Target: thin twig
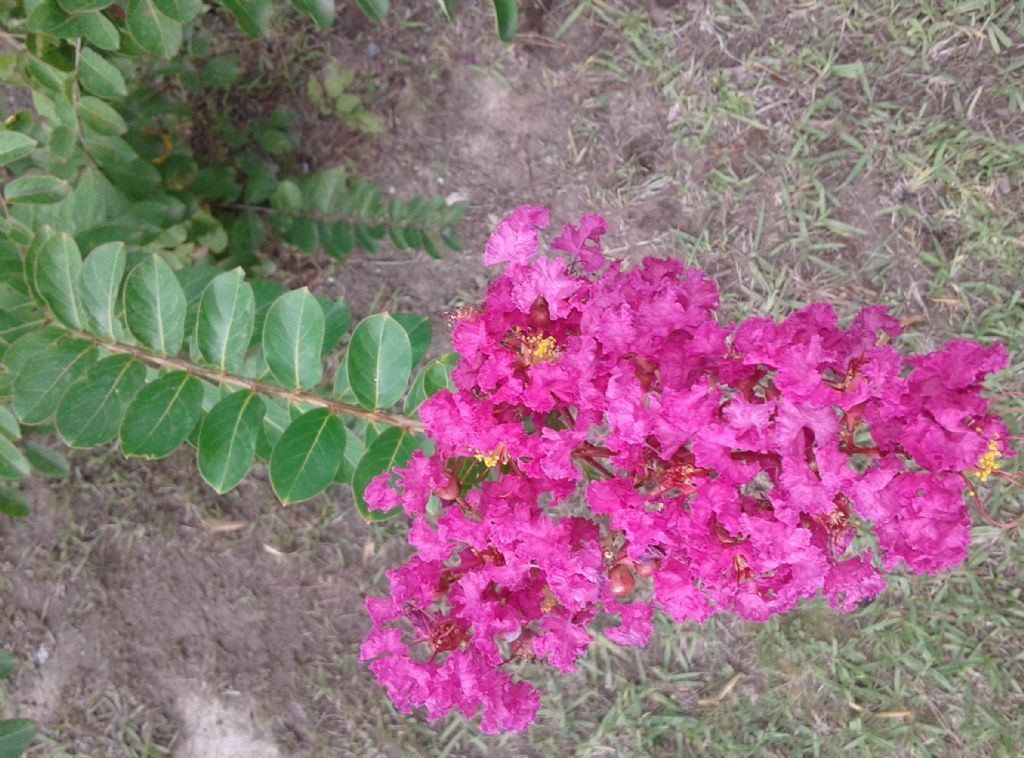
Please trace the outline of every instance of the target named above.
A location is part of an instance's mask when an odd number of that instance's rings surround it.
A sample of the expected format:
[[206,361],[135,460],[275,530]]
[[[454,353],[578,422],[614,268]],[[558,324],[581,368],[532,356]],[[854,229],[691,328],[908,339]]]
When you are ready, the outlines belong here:
[[334,413],[364,420],[371,423],[377,423],[402,428],[410,431],[421,432],[426,428],[422,422],[382,411],[372,411],[325,397],[297,390],[286,389],[258,380],[222,372],[200,366],[184,359],[167,356],[159,356],[134,346],[102,341],[90,334],[74,330],[67,331],[78,338],[88,340],[103,349],[113,353],[127,355],[155,367],[182,371],[218,384],[242,388],[283,399],[290,403],[304,404],[327,409]]
[[1020,522],[1019,518],[1007,523],[1000,522],[994,519],[985,509],[975,488],[966,475],[961,472],[961,476],[967,485],[979,513],[986,522],[1001,529],[1010,529],[1016,527]]

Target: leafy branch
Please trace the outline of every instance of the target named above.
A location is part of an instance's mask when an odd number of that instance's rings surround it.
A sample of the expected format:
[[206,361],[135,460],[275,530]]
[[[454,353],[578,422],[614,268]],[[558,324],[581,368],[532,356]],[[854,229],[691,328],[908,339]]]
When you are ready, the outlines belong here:
[[135,346],[104,341],[88,333],[74,330],[66,330],[67,334],[75,338],[90,341],[97,347],[113,354],[129,356],[155,368],[165,370],[180,371],[222,386],[240,388],[271,397],[276,397],[290,404],[326,409],[334,413],[371,423],[395,427],[414,432],[422,432],[425,428],[421,421],[392,413],[370,410],[312,393],[288,389],[255,379],[214,370],[182,358],[160,356]]

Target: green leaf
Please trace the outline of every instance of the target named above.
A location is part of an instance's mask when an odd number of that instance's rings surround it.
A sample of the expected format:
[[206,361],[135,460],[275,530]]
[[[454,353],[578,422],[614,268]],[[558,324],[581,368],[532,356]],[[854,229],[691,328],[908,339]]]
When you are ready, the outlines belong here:
[[351,485],[354,473],[365,452],[365,447],[361,437],[350,429],[346,429],[346,439],[344,455],[341,465],[335,475],[334,482]]
[[395,404],[405,391],[412,368],[412,352],[408,335],[399,323],[387,314],[376,314],[361,321],[353,332],[346,356],[346,367],[351,388],[361,406],[369,409],[388,408]]
[[106,443],[117,437],[127,407],[145,383],[146,370],[144,365],[127,355],[114,355],[99,361],[80,379],[68,388],[58,406],[56,416],[56,429],[63,440],[69,447],[86,448]]
[[[12,654],[6,650],[0,650],[0,680],[8,677],[14,668],[15,660]],[[20,498],[20,493],[16,493]],[[8,490],[9,493],[14,491]]]
[[170,58],[176,54],[182,43],[182,27],[179,22],[166,16],[158,10],[153,0],[128,0],[127,15],[127,27],[133,38],[144,51],[163,58]]
[[389,8],[389,0],[357,0],[358,4],[365,14],[372,20],[376,22],[381,22],[387,13]]
[[0,130],[0,166],[6,165],[29,155],[37,144],[35,140],[22,133],[8,130]]
[[[13,518],[22,518],[28,516],[30,512],[30,507],[28,502],[20,492],[6,487],[0,487],[0,513]],[[5,657],[10,655],[5,651],[0,651],[0,678],[4,678],[9,674],[13,664],[13,660]],[[0,461],[0,467],[4,466]]]
[[86,316],[80,283],[80,276],[82,265],[80,252],[72,237],[62,232],[58,237],[51,240],[41,251],[36,270],[36,282],[40,295],[54,315],[65,325],[74,329],[83,329],[86,322]]
[[398,507],[385,513],[378,511],[370,511],[364,496],[366,488],[372,480],[381,474],[403,465],[409,460],[418,446],[416,438],[406,430],[394,427],[386,430],[374,439],[356,468],[352,478],[352,487],[355,502],[360,513],[367,521],[376,522],[389,518],[402,510]]
[[454,388],[451,378],[451,371],[457,363],[459,357],[457,353],[450,352],[430,362],[419,372],[411,385],[403,407],[403,413],[408,416],[413,416],[425,400],[443,390]]
[[498,36],[504,42],[509,43],[513,42],[518,26],[518,6],[516,0],[492,0],[495,12]]
[[272,207],[290,214],[301,211],[303,206],[302,192],[298,185],[293,181],[289,180],[284,180],[279,183],[270,198]]
[[31,174],[12,179],[4,188],[4,196],[7,201],[13,204],[46,204],[55,203],[66,197],[70,189],[69,185],[64,181],[52,176],[37,174]]
[[201,413],[203,396],[202,382],[187,373],[178,371],[169,373],[143,388],[129,405],[120,429],[121,448],[126,455],[158,458],[166,456],[183,444],[196,425]]
[[90,330],[98,336],[111,341],[117,341],[121,335],[121,328],[116,317],[117,302],[126,263],[125,245],[121,242],[117,241],[103,244],[92,250],[86,258],[81,268],[80,282],[83,304],[88,315]]
[[336,302],[325,296],[316,296],[317,300],[323,310],[325,318],[325,330],[322,354],[326,354],[334,349],[347,331],[351,321],[351,313],[347,302],[343,299]]
[[76,17],[68,14],[58,4],[56,0],[44,0],[36,3],[34,9],[29,13],[25,22],[27,30],[68,38],[78,36],[78,27]]
[[50,478],[65,478],[70,472],[70,467],[66,457],[60,452],[37,443],[29,442],[24,447],[24,453],[32,469],[37,473]]
[[[201,70],[200,77],[202,84],[207,87],[226,89],[234,85],[241,74],[235,56],[222,56],[208,60]],[[247,203],[252,201],[246,199]]]
[[325,251],[330,255],[340,261],[344,261],[355,247],[354,228],[349,222],[342,221],[334,222],[320,222],[318,226],[320,241]]
[[[327,97],[336,100],[341,97],[346,89],[353,83],[355,76],[355,70],[341,64],[337,59],[332,59],[325,64],[323,88]],[[356,98],[357,105],[360,99]]]
[[55,411],[65,390],[95,362],[97,353],[90,342],[66,338],[57,341],[28,358],[23,368],[14,376],[12,406],[19,420],[25,424],[39,424],[47,420]]
[[446,18],[446,20],[450,22],[454,19],[456,8],[456,0],[436,0]]
[[244,32],[253,37],[260,37],[266,35],[273,8],[271,0],[221,0],[221,4],[234,16],[237,22]]
[[67,335],[64,330],[54,327],[47,327],[36,329],[17,338],[9,347],[3,357],[3,363],[9,376],[16,376],[24,370],[28,363],[40,353],[50,349],[52,345]]
[[327,29],[332,25],[335,15],[335,0],[292,0],[293,6],[299,11],[308,14],[320,29]]
[[86,90],[99,97],[110,99],[117,97],[124,97],[128,92],[128,87],[120,70],[107,59],[91,48],[84,47],[79,61],[78,74],[78,79]]
[[408,335],[412,352],[412,366],[416,366],[426,354],[430,346],[432,335],[432,328],[429,319],[425,317],[407,313],[396,313],[392,316],[401,325]]
[[30,472],[30,465],[21,451],[8,439],[4,436],[0,436],[0,478],[7,479],[19,479],[28,476]]
[[270,480],[275,493],[284,505],[309,499],[323,491],[333,480],[343,458],[346,433],[341,421],[327,409],[320,408],[306,412],[291,423],[276,444],[270,462]]
[[123,118],[116,110],[99,98],[91,96],[82,96],[79,102],[79,113],[84,124],[99,134],[110,136],[119,136],[127,133],[127,125]]
[[268,366],[275,379],[284,386],[293,389],[301,389],[315,385],[321,380],[323,368],[320,359],[325,330],[325,317],[320,305],[305,287],[283,295],[274,302],[268,310],[263,329],[263,346]]
[[199,437],[197,456],[200,473],[210,486],[221,495],[236,486],[246,474],[254,461],[257,437],[266,408],[258,395],[247,390],[233,393],[216,404],[204,419]]
[[121,38],[116,26],[103,14],[98,12],[79,14],[76,18],[78,32],[87,41],[98,48],[110,51],[119,50]]
[[0,722],[0,758],[16,758],[24,753],[32,743],[36,733],[36,726],[34,722],[27,719],[7,719]]
[[21,429],[13,413],[5,405],[0,405],[0,433],[12,441],[15,441],[21,438]]
[[257,344],[262,340],[265,321],[267,313],[277,299],[288,292],[284,286],[268,279],[256,278],[251,283],[255,299],[256,307],[254,333],[250,346]]
[[201,12],[202,8],[202,0],[154,0],[158,10],[168,17],[183,23],[189,22]]
[[244,279],[244,273],[240,267],[218,275],[206,286],[200,299],[196,328],[197,346],[201,355],[210,363],[224,373],[239,373],[253,333],[255,310],[255,300],[252,288]]
[[68,13],[78,13],[92,11],[101,10],[113,4],[116,0],[58,0],[61,7]]
[[161,355],[174,355],[180,352],[183,340],[186,311],[186,301],[183,291],[174,274],[160,256],[154,254],[131,270],[126,280],[124,298],[127,326],[136,339],[145,346]]

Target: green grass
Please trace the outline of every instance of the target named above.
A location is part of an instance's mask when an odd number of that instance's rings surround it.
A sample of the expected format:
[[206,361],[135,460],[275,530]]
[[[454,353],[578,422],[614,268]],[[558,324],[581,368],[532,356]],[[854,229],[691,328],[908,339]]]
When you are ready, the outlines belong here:
[[[586,63],[594,104],[573,125],[577,155],[601,149],[600,128],[617,99],[642,90],[656,100],[678,162],[651,167],[629,154],[618,166],[615,186],[597,197],[626,216],[656,187],[670,186],[689,223],[653,239],[653,245],[707,269],[720,283],[727,315],[784,314],[815,299],[831,301],[845,318],[867,304],[886,303],[910,323],[903,347],[932,350],[951,337],[1003,342],[1011,352],[1011,369],[992,382],[993,392],[1024,388],[1024,273],[1024,84],[1024,5],[1001,2],[844,2],[832,4],[719,3],[672,12],[639,10],[633,3],[592,0],[565,9],[563,23],[600,28],[613,43]],[[936,577],[895,574],[887,594],[851,616],[835,614],[821,601],[761,625],[717,617],[702,628],[661,623],[657,637],[645,651],[624,650],[599,640],[574,677],[544,679],[545,701],[539,720],[525,737],[482,738],[454,717],[437,729],[419,728],[423,743],[440,754],[713,755],[1012,755],[1024,744],[1024,612],[1020,603],[1024,550],[1019,530],[999,530],[976,519],[970,560]],[[1020,494],[996,484],[982,493],[990,510],[1008,520],[1023,509]],[[1022,406],[1002,405],[1003,412],[1020,417]]]
[[[591,212],[615,212],[642,242],[609,251],[632,262],[652,253],[673,254],[708,270],[719,283],[728,317],[760,313],[779,317],[811,301],[828,300],[847,318],[863,306],[885,302],[910,321],[904,347],[932,350],[954,336],[1006,344],[1012,368],[991,383],[993,392],[1024,392],[1024,4],[1002,0],[781,3],[730,1],[682,4],[656,11],[628,0],[585,0],[557,5],[549,33],[558,44],[580,45],[597,38],[597,50],[569,64],[582,101],[568,124],[573,149],[561,170],[568,178],[602,170],[614,154],[613,176],[593,188]],[[319,754],[608,756],[681,755],[1016,755],[1024,744],[1024,543],[1019,530],[1002,531],[975,519],[971,557],[963,566],[935,577],[895,574],[888,593],[851,616],[833,613],[822,600],[759,626],[723,616],[701,627],[659,620],[657,634],[645,650],[622,649],[599,638],[575,675],[565,678],[537,665],[521,671],[543,691],[544,705],[533,729],[523,735],[485,736],[458,714],[435,724],[396,713],[357,661],[357,645],[333,661],[316,661],[299,674],[336,721],[325,720],[318,737]],[[319,500],[310,526],[268,515],[275,546],[311,556],[330,541],[329,526],[351,515]],[[136,707],[103,694],[88,715],[98,730],[124,735],[125,754],[144,754],[148,741]],[[125,549],[146,536],[129,512],[136,483],[97,478],[93,495],[125,502],[124,517],[109,526]],[[1021,495],[994,484],[982,492],[992,515],[1007,520],[1024,511]],[[73,521],[63,547],[76,557],[75,572],[88,557],[87,539]],[[651,201],[670,201],[673,211],[641,224],[636,210]],[[396,523],[374,528],[375,543],[394,547],[402,528]],[[1002,406],[1019,436],[1024,402]],[[459,50],[443,32],[431,50]],[[346,569],[341,551],[330,553],[330,570]],[[378,593],[386,586],[382,569],[372,581]],[[223,515],[207,501],[200,515]],[[302,42],[301,58],[320,53]]]

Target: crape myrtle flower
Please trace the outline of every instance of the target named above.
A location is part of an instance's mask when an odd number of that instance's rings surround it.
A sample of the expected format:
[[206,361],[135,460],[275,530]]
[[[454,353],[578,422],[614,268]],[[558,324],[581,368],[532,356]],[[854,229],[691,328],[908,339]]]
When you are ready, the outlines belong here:
[[[539,693],[522,678],[541,662],[571,674],[598,633],[621,645],[644,646],[652,634],[656,609],[682,624],[725,612],[759,622],[821,596],[846,613],[883,592],[889,571],[934,572],[954,566],[967,556],[970,520],[963,487],[997,474],[1010,449],[1008,431],[982,395],[982,381],[1008,364],[1004,348],[956,340],[926,355],[903,355],[893,344],[902,326],[884,307],[865,308],[844,329],[831,305],[814,303],[780,321],[759,317],[723,324],[717,289],[705,273],[677,261],[648,258],[630,270],[605,259],[600,241],[609,226],[597,215],[566,225],[544,254],[540,234],[551,219],[545,207],[524,205],[503,221],[485,247],[484,263],[504,266],[480,307],[456,321],[452,341],[461,358],[452,375],[455,390],[434,395],[419,409],[434,452],[417,452],[404,467],[376,478],[365,491],[370,508],[386,512],[400,505],[409,519],[413,558],[388,573],[392,596],[366,600],[373,625],[361,654],[399,709],[423,708],[431,720],[458,709],[488,732],[526,729],[539,709]],[[857,535],[873,535],[876,548],[865,548]]]

